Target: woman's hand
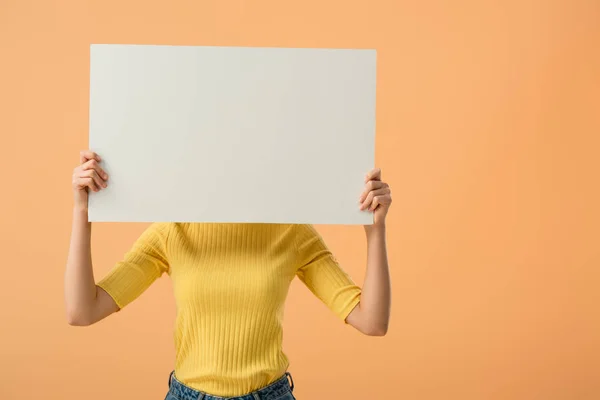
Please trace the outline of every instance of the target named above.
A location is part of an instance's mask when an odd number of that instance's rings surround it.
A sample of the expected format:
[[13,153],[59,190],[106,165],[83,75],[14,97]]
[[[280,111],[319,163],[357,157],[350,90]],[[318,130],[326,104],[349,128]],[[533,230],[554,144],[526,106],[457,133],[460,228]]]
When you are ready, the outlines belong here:
[[91,243],[91,224],[88,220],[87,203],[89,190],[96,192],[107,187],[106,181],[108,176],[98,163],[102,160],[96,153],[89,151],[81,151],[80,156],[80,165],[74,169],[72,184],[75,200],[70,244],[65,275],[65,298],[66,312],[68,323],[72,325],[83,326],[92,324],[117,311],[118,307],[114,300],[103,290],[96,286],[92,266]]
[[381,336],[386,335],[389,325],[391,302],[391,285],[387,253],[385,219],[392,201],[389,185],[381,181],[381,169],[374,169],[367,174],[365,181],[365,189],[360,198],[360,209],[374,212],[374,224],[364,226],[367,239],[367,269],[361,294],[360,302],[348,316],[345,320],[361,332],[368,335]]
[[88,150],[80,152],[80,165],[75,168],[73,173],[72,186],[74,191],[75,201],[75,205],[78,207],[87,208],[87,203],[89,190],[96,192],[107,187],[107,182],[108,176],[104,170],[99,165],[101,158],[95,153]]
[[361,210],[368,210],[374,213],[374,225],[383,225],[388,211],[392,203],[391,192],[389,185],[381,180],[381,169],[375,168],[366,175],[365,182],[365,189],[361,195],[359,201]]

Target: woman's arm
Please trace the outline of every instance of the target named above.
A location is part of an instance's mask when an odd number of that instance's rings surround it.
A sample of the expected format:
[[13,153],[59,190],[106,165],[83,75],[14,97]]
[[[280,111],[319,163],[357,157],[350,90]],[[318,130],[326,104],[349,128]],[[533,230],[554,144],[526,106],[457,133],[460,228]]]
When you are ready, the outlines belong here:
[[88,189],[96,192],[106,187],[106,181],[108,177],[99,165],[100,157],[95,153],[87,151],[81,153],[80,165],[74,171],[73,177],[74,205],[71,240],[65,274],[65,299],[67,320],[70,325],[84,326],[92,324],[117,311],[118,307],[112,298],[105,292],[96,286],[93,273],[91,254],[91,224],[88,220]]
[[381,181],[381,170],[375,169],[368,174],[366,180],[366,188],[360,198],[361,209],[368,209],[374,212],[374,224],[365,226],[365,230],[367,238],[367,269],[359,304],[354,309],[345,320],[351,325],[363,333],[374,336],[381,336],[386,335],[389,323],[391,304],[391,286],[389,268],[387,257],[385,218],[392,201],[389,185]]

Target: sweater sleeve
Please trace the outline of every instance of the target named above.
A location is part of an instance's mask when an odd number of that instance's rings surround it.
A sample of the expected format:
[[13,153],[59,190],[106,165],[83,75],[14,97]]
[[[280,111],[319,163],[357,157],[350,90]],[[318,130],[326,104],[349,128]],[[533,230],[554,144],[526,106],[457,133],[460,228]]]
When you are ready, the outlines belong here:
[[166,246],[169,228],[169,224],[155,223],[146,229],[126,254],[121,261],[116,264],[108,274],[96,284],[108,293],[113,299],[120,309],[126,306],[137,298],[158,278],[169,269]]
[[324,242],[321,236],[312,225],[300,225],[299,227],[296,241],[297,245],[299,266],[297,272],[299,278],[308,288],[316,296],[341,319],[345,321],[347,317],[360,301],[361,288],[356,285],[351,278],[340,266]]

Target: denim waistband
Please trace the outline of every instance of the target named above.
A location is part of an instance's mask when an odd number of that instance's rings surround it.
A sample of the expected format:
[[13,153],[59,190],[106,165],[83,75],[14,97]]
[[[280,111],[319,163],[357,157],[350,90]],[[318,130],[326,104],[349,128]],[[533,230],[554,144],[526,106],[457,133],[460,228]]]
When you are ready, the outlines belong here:
[[280,378],[271,384],[256,391],[237,397],[223,397],[212,395],[190,388],[177,380],[173,371],[170,376],[169,381],[170,392],[176,397],[181,400],[268,400],[274,400],[285,394],[286,392],[293,391],[294,385],[291,374],[287,372]]

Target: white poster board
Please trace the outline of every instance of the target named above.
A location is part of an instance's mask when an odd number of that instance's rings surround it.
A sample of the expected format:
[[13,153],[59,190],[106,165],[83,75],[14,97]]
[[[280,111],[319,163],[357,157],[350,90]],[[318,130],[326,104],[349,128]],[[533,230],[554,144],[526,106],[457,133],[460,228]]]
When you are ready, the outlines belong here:
[[109,187],[89,197],[89,221],[156,222],[239,222],[337,224],[372,224],[372,214],[359,210],[358,198],[363,189],[365,175],[374,165],[376,51],[369,50],[211,47],[130,45],[91,45],[89,146],[103,158],[103,165],[109,176]]

